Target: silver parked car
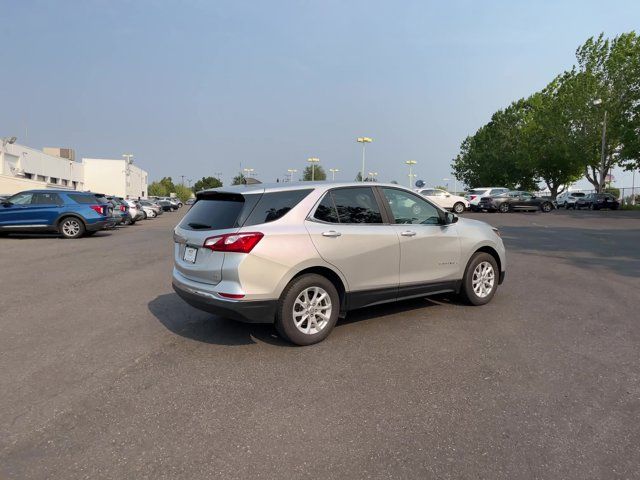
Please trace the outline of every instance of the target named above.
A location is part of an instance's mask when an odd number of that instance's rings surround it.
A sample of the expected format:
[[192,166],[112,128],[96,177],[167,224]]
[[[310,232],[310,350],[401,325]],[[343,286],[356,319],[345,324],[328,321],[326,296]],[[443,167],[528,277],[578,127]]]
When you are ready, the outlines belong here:
[[174,230],[175,256],[172,287],[186,302],[199,309],[243,321],[259,323],[274,323],[281,336],[298,345],[310,345],[326,338],[340,316],[351,310],[376,304],[446,292],[460,293],[470,304],[481,305],[489,302],[504,279],[506,263],[504,246],[497,230],[484,222],[461,218],[443,210],[420,195],[397,185],[350,183],[298,183],[285,186],[259,184],[199,191],[195,203]]

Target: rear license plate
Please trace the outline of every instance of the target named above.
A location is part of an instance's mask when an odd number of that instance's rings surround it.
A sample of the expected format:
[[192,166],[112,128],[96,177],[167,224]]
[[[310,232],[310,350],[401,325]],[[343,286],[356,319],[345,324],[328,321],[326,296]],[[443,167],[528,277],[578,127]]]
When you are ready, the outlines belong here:
[[186,247],[185,250],[183,258],[185,262],[194,263],[195,263],[198,249],[196,248],[190,247]]

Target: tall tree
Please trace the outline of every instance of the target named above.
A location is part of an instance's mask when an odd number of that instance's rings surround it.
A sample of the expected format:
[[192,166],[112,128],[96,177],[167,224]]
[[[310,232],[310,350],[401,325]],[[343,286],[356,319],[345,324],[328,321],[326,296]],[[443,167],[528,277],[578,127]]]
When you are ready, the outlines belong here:
[[164,186],[167,192],[167,195],[175,192],[175,186],[173,182],[171,177],[164,177],[157,183],[159,183]]
[[321,165],[309,165],[304,169],[303,174],[303,181],[312,181],[312,167],[314,170],[313,175],[314,181],[321,181],[326,180],[326,173]]
[[163,197],[168,196],[170,192],[169,193],[165,185],[160,183],[156,181],[149,184],[148,189],[148,195],[152,196]]
[[194,184],[193,188],[193,192],[197,192],[202,190],[221,187],[223,186],[222,182],[217,177],[208,176],[210,177],[203,177]]

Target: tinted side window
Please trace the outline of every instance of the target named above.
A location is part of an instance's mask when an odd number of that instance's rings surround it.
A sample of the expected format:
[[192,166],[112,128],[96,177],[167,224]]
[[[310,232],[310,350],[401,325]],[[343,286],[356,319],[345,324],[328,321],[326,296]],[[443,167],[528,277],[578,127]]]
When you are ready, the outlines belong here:
[[68,194],[68,197],[72,199],[72,200],[77,203],[84,204],[99,203],[94,195],[74,194]]
[[263,194],[258,202],[244,223],[245,226],[257,225],[274,221],[280,219],[293,208],[313,190],[311,189],[303,190],[288,190],[279,192],[267,193]]
[[33,195],[31,204],[46,205],[56,205],[62,203],[58,194],[52,193],[37,193]]
[[331,192],[328,192],[324,197],[318,206],[314,214],[314,218],[321,221],[331,223],[339,223],[338,214],[334,203],[332,197]]
[[382,218],[379,207],[371,187],[356,187],[352,188],[337,189],[332,191],[333,198],[337,211],[340,223],[349,223],[354,224],[361,223],[378,224],[382,223]]

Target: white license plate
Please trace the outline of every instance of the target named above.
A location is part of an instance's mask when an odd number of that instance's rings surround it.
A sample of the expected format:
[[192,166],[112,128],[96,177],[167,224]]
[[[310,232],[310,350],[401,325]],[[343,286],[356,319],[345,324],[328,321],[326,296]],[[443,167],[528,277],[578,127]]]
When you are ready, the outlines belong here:
[[198,249],[196,248],[190,247],[186,247],[185,250],[183,258],[185,262],[194,263],[195,263]]

